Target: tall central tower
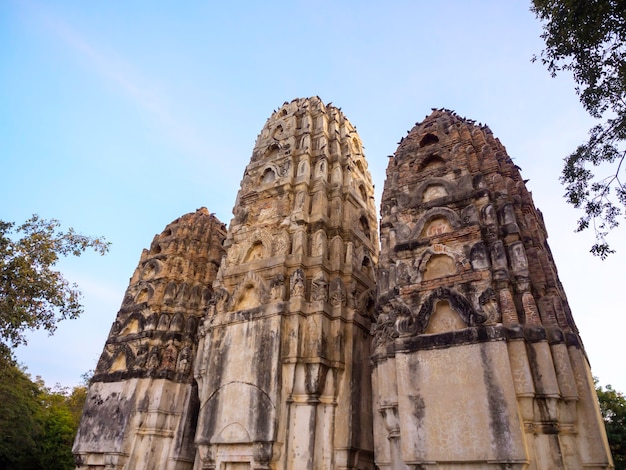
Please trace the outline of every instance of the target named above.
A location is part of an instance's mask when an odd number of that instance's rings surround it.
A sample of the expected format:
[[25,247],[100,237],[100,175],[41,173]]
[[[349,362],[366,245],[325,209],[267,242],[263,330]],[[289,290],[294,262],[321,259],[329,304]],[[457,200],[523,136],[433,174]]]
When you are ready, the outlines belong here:
[[226,241],[227,252],[214,283],[214,297],[202,329],[195,374],[199,385],[200,411],[196,440],[198,450],[195,469],[302,468],[373,469],[373,447],[369,358],[370,352],[370,327],[375,285],[374,267],[378,256],[377,224],[371,179],[356,130],[339,110],[316,98],[294,100],[273,113],[259,135],[241,184]]

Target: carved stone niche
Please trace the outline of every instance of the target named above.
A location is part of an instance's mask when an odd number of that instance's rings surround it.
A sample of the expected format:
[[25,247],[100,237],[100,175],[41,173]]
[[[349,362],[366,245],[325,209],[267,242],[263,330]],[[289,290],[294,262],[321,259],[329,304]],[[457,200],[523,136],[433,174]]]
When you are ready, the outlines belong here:
[[434,334],[459,329],[484,323],[487,319],[487,315],[482,312],[477,312],[471,304],[464,296],[452,289],[444,287],[438,287],[431,292],[429,296],[425,299],[416,315],[409,310],[409,318],[406,318],[406,313],[397,310],[398,316],[404,316],[405,318],[398,320],[398,329],[401,335]]
[[426,281],[443,277],[457,273],[457,268],[455,260],[447,254],[433,254],[428,260],[423,271],[422,281]]
[[429,238],[451,232],[462,227],[462,222],[457,213],[451,209],[443,207],[436,207],[427,211],[416,224],[410,236],[411,239],[422,238]]

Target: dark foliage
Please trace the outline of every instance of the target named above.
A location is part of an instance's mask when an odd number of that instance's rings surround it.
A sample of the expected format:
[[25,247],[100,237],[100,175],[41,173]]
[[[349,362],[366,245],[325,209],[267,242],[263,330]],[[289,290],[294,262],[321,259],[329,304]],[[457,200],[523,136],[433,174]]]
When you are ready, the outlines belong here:
[[593,228],[596,240],[590,251],[603,259],[614,251],[606,240],[607,233],[619,225],[626,205],[625,167],[624,163],[626,134],[626,0],[533,0],[531,9],[543,23],[543,35],[546,46],[538,58],[553,76],[562,71],[571,72],[576,83],[576,90],[585,109],[593,117],[601,121],[589,131],[589,139],[566,157],[561,179],[566,189],[565,198],[572,205],[583,210],[583,216],[579,219],[576,230],[580,231]]

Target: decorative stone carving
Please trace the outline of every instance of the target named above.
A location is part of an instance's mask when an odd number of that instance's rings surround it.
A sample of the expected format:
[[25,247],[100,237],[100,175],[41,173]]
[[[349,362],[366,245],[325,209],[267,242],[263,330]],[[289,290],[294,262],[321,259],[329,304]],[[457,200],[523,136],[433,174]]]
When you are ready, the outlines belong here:
[[284,300],[285,294],[284,275],[279,273],[272,281],[270,285],[270,296],[271,300],[276,300],[280,301]]
[[305,293],[304,273],[301,269],[297,269],[292,273],[290,281],[291,287],[291,297],[294,298],[300,297],[304,297]]
[[480,295],[479,299],[479,303],[486,317],[485,324],[493,324],[498,323],[502,321],[501,315],[499,311],[497,298],[496,294],[490,286]]
[[346,296],[345,287],[342,280],[339,278],[335,278],[331,281],[330,288],[330,301],[331,305],[335,307],[342,306],[346,306]]
[[379,259],[373,187],[357,133],[340,111],[315,97],[286,103],[273,113],[259,135],[237,197],[229,230],[204,208],[173,221],[142,254],[98,363],[74,449],[78,469],[194,469],[347,468],[364,470],[438,467],[489,468],[611,468],[611,461],[584,352],[546,243],[547,232],[517,169],[490,130],[445,110],[437,110],[407,134],[390,160],[381,207],[381,251]]
[[[440,467],[489,468],[529,466],[538,470],[593,467],[608,468],[609,459],[600,438],[593,445],[588,438],[571,431],[585,419],[579,411],[584,408],[596,417],[589,429],[602,429],[593,400],[576,402],[577,417],[559,410],[569,409],[572,384],[568,360],[582,350],[563,296],[547,286],[560,286],[547,245],[543,221],[523,183],[520,173],[490,130],[445,110],[436,110],[423,122],[417,124],[401,141],[395,155],[390,159],[381,206],[381,256],[378,271],[376,318],[372,361],[375,402],[374,433],[377,466],[386,469]],[[577,376],[579,388],[589,374],[581,369]],[[598,452],[593,463],[586,449],[594,447]],[[583,387],[593,397],[593,385],[588,382]],[[523,221],[516,215],[521,207]],[[413,227],[409,236],[405,227]],[[575,347],[565,345],[574,340]]]
[[322,301],[324,302],[328,300],[328,284],[326,275],[323,271],[316,274],[312,281],[311,290],[311,301]]

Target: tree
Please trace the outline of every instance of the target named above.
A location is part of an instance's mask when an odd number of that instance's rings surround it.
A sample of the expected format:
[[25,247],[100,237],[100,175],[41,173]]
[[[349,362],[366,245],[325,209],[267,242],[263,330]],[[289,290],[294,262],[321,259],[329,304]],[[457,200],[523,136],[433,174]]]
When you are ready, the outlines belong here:
[[74,461],[71,450],[75,438],[86,397],[87,388],[84,384],[70,389],[57,386],[53,389],[48,388],[39,377],[34,382],[26,372],[10,359],[0,357],[0,437],[0,470],[35,470],[44,468],[48,470],[69,470],[75,468]]
[[605,423],[609,444],[613,457],[616,470],[626,470],[626,399],[622,393],[615,391],[609,384],[605,388],[597,385],[597,378],[596,380],[596,390],[599,401],[601,413]]
[[60,257],[72,255],[77,257],[90,248],[103,255],[108,251],[110,243],[101,238],[94,238],[77,234],[71,227],[67,232],[60,231],[60,224],[56,219],[46,220],[35,215],[15,229],[15,223],[0,220],[0,355],[10,356],[12,348],[26,343],[25,331],[43,328],[51,333],[55,330],[58,322],[65,319],[78,317],[82,312],[80,301],[81,294],[76,284],[71,284],[54,268]]
[[74,468],[74,460],[71,450],[77,431],[79,423],[76,419],[69,402],[71,395],[69,391],[65,389],[50,390],[42,384],[40,388],[41,418],[39,445],[39,462],[40,468],[60,470]]
[[595,235],[595,242],[590,251],[603,259],[614,251],[606,240],[607,233],[618,226],[626,205],[625,152],[626,132],[626,0],[534,0],[531,9],[543,24],[542,36],[546,45],[539,58],[553,76],[562,71],[571,72],[576,83],[576,91],[586,111],[601,122],[590,129],[588,142],[582,144],[571,154],[565,158],[561,178],[566,190],[565,197],[568,203],[583,210],[583,215],[578,221],[576,232],[593,228]]
[[37,418],[40,414],[40,405],[38,401],[39,389],[37,384],[32,382],[29,377],[12,362],[4,357],[0,357],[0,437],[0,469],[4,470],[13,469],[38,469],[37,446],[37,438],[40,433],[40,424]]

